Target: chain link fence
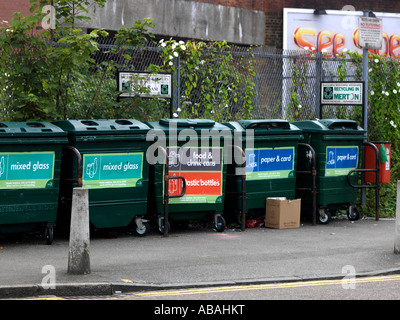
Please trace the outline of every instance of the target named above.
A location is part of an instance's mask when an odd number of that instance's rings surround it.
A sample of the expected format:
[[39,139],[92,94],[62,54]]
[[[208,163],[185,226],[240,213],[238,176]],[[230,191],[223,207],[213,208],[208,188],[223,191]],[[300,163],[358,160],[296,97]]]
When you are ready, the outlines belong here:
[[[174,76],[173,101],[155,98],[124,99],[117,104],[117,80],[114,76],[118,70],[145,72],[152,65],[164,66],[164,60],[158,46],[152,43],[143,48],[131,48],[130,59],[122,51],[114,52],[114,40],[110,38],[99,39],[98,51],[91,55],[93,60],[76,67],[76,73],[65,75],[65,84],[68,88],[68,95],[61,98],[56,102],[61,105],[60,118],[106,118],[129,117],[141,120],[153,120],[170,117],[201,118],[211,118],[219,122],[243,119],[273,119],[300,120],[335,117],[359,120],[361,115],[360,107],[332,106],[324,106],[320,115],[319,99],[320,81],[361,81],[360,65],[346,56],[336,58],[309,51],[287,51],[266,47],[250,47],[233,46],[227,51],[217,52],[203,49],[200,62],[195,69],[188,68],[187,61],[188,57],[184,53],[173,59],[177,71]],[[0,101],[3,112],[7,109],[8,103],[12,98],[12,92],[3,89],[0,93]],[[195,76],[197,80],[195,88],[188,89],[189,80]],[[227,63],[223,63],[222,57],[229,54],[230,59]],[[210,102],[210,92],[214,93]]]
[[[361,115],[360,107],[342,106],[324,106],[321,113],[319,103],[320,81],[361,81],[362,74],[358,63],[345,56],[337,58],[309,51],[288,51],[267,47],[245,47],[235,46],[230,48],[231,59],[229,73],[229,78],[216,80],[217,87],[207,88],[216,91],[214,98],[215,109],[206,115],[220,121],[238,120],[240,118],[250,118],[254,119],[271,118],[293,120],[304,120],[318,118],[343,117],[358,120]],[[174,116],[191,118],[206,116],[202,111],[204,96],[208,94],[206,85],[204,90],[192,90],[190,96],[186,95],[187,90],[186,81],[190,73],[185,67],[186,59],[185,55],[181,55],[173,61],[177,67],[177,72],[174,76],[174,99],[171,103]],[[141,72],[147,71],[151,64],[162,65],[163,61],[157,46],[152,44],[143,49],[137,49],[131,60],[123,62],[119,56],[118,64],[123,65],[123,69]],[[202,63],[197,67],[215,71],[206,75],[218,77],[219,60],[215,58],[215,54],[204,49]],[[93,56],[98,65],[107,62],[110,58],[105,52],[110,49],[111,43],[104,43],[111,40],[104,40],[99,45],[100,50]],[[252,90],[251,95],[252,105],[251,110],[243,110],[243,97],[247,94],[244,87],[247,83],[251,83]],[[155,108],[151,115],[159,117],[169,117],[166,107],[160,108]],[[204,78],[198,77],[198,88],[205,82]],[[231,90],[236,90],[235,94],[230,94]],[[247,67],[251,64],[252,73]],[[197,74],[201,74],[201,70],[196,70]],[[221,56],[227,52],[220,52]],[[234,81],[236,86],[232,88]]]

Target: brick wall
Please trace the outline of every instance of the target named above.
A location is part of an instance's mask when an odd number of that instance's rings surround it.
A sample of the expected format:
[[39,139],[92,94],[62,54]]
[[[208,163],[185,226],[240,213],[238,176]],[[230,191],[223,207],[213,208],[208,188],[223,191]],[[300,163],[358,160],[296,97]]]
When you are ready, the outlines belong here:
[[28,15],[30,6],[29,0],[0,0],[0,22],[4,20],[9,22],[11,20],[13,12],[20,12],[24,15]]
[[213,4],[216,5],[220,5],[234,7],[251,10],[254,10],[265,11],[266,7],[266,4],[270,1],[262,0],[192,0],[194,1]]
[[374,0],[376,1],[364,0],[351,1],[347,0],[329,0],[325,1],[315,0],[191,0],[218,5],[229,6],[252,10],[258,10],[266,12],[282,12],[284,8],[317,8],[324,9],[341,10],[346,5],[353,5],[358,12],[364,9],[369,9],[373,11],[384,12],[400,13],[400,1],[396,0]]
[[400,0],[377,0],[373,1],[361,0],[354,1],[344,0],[328,0],[324,1],[316,0],[192,0],[218,5],[231,6],[246,9],[264,11],[266,23],[265,26],[265,45],[282,48],[283,36],[283,9],[286,8],[323,9],[340,10],[346,5],[352,5],[356,11],[363,11],[365,8],[377,12],[400,13]]

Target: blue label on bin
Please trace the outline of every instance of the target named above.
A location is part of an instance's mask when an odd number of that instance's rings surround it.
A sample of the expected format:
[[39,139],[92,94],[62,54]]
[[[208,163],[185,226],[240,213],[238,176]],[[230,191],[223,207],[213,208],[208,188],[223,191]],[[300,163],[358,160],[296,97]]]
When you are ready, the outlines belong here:
[[246,179],[249,180],[268,179],[281,178],[287,178],[293,174],[294,166],[294,147],[287,147],[283,148],[268,148],[250,149],[246,149]]
[[349,171],[353,170],[357,168],[358,158],[358,147],[356,146],[341,147],[337,146],[330,146],[326,148],[326,165],[325,176],[334,176],[347,175]]

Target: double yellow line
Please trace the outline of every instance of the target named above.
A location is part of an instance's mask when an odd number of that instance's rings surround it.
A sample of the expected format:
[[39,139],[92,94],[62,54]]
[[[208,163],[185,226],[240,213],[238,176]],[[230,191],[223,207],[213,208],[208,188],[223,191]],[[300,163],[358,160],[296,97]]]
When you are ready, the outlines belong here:
[[233,292],[242,291],[261,290],[304,287],[320,286],[331,285],[339,285],[353,283],[355,284],[360,283],[367,283],[389,281],[400,281],[400,275],[395,275],[391,276],[362,277],[351,279],[347,278],[331,280],[321,280],[297,282],[278,283],[254,285],[232,286],[200,288],[194,289],[186,289],[170,291],[157,291],[153,292],[137,293],[131,296],[144,297],[149,297],[181,295],[216,293]]

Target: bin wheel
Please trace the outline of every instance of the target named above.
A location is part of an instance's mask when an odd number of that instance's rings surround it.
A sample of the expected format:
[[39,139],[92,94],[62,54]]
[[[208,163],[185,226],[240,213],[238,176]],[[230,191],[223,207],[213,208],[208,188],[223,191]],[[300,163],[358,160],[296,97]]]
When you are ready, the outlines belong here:
[[219,215],[215,217],[215,228],[217,232],[222,232],[224,231],[226,227],[226,223],[224,218],[221,216]]
[[[164,233],[164,218],[160,217],[158,219],[158,230],[161,235],[165,234]],[[170,224],[171,223],[167,222],[168,229],[168,233],[170,230]]]
[[148,222],[142,222],[140,227],[136,225],[133,231],[136,236],[146,236],[150,231],[150,226]]
[[329,211],[326,209],[319,209],[318,214],[318,222],[322,224],[327,224],[329,223],[331,219],[331,215]]
[[352,221],[354,221],[359,220],[360,216],[360,212],[357,208],[353,206],[349,206],[349,210],[347,215],[349,220]]
[[53,227],[46,227],[45,234],[45,240],[47,245],[51,245],[53,241]]

